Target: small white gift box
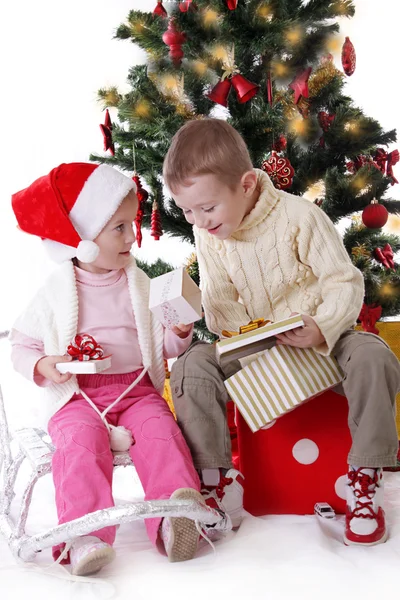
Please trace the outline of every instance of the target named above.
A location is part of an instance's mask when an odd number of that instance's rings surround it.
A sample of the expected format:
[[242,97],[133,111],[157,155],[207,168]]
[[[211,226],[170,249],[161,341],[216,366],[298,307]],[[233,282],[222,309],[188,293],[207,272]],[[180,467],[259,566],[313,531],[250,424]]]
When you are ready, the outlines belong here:
[[61,373],[84,374],[94,374],[102,372],[110,368],[111,366],[111,356],[109,356],[104,358],[96,360],[85,360],[81,361],[77,360],[73,360],[68,362],[57,363],[56,366],[57,370]]
[[201,295],[201,291],[183,267],[175,270],[155,278],[151,280],[150,287],[149,308],[158,319],[162,322],[165,327],[169,328],[180,323],[185,324],[190,324],[202,318]]

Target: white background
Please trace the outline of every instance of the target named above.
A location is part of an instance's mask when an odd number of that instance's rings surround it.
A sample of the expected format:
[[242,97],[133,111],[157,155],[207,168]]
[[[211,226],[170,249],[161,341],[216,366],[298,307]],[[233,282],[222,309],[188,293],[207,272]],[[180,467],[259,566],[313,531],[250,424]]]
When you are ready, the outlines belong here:
[[[156,0],[69,0],[63,3],[52,0],[17,0],[2,4],[0,11],[1,101],[0,252],[1,260],[0,331],[8,327],[52,266],[47,261],[38,241],[17,231],[10,207],[10,195],[62,162],[87,161],[90,152],[102,152],[102,139],[98,125],[104,118],[96,99],[97,88],[116,84],[124,90],[128,69],[143,57],[131,43],[111,40],[113,33],[132,7],[153,10]],[[0,538],[0,596],[8,600],[50,598],[82,600],[97,598],[198,600],[206,598],[297,599],[361,598],[368,600],[395,594],[398,589],[400,542],[399,474],[388,477],[387,503],[391,537],[386,544],[373,548],[346,548],[341,541],[343,519],[324,523],[314,517],[246,517],[240,531],[217,545],[217,555],[203,549],[199,558],[189,563],[171,565],[153,549],[147,539],[142,523],[121,527],[116,542],[117,560],[102,575],[98,585],[57,580],[58,570],[36,571],[15,563],[5,543]],[[356,0],[357,17],[343,24],[342,33],[351,37],[357,52],[357,70],[348,81],[347,93],[385,128],[400,128],[397,66],[400,6],[398,0]],[[9,365],[7,343],[0,343],[0,377],[12,426],[33,424],[31,407],[34,393],[31,385],[12,373]],[[29,523],[31,530],[37,531],[55,524],[54,495],[51,478],[38,486]],[[190,252],[188,247],[176,253],[177,245],[164,239],[157,244],[146,234],[141,255],[153,260],[159,253],[175,264]],[[125,482],[117,477],[117,499],[131,500],[141,495],[140,485],[130,491],[131,480]],[[43,552],[38,563],[43,566],[51,562],[49,553]],[[399,197],[399,185],[392,192]],[[394,170],[400,180],[399,165]],[[293,489],[293,494],[303,493],[300,489]]]
[[[91,152],[102,153],[102,138],[99,125],[105,117],[97,100],[97,89],[115,85],[127,92],[126,78],[130,67],[136,62],[143,62],[144,54],[128,41],[112,40],[113,33],[131,9],[153,10],[157,0],[71,0],[62,4],[53,0],[17,1],[12,3],[2,3],[0,18],[1,85],[0,102],[1,127],[0,162],[1,167],[0,192],[0,250],[2,273],[0,304],[0,330],[7,329],[26,303],[27,298],[53,266],[47,259],[38,240],[16,230],[10,203],[11,194],[23,188],[61,162],[87,161]],[[397,71],[399,4],[396,0],[356,0],[357,13],[354,19],[344,19],[341,35],[351,37],[357,51],[357,69],[350,79],[346,91],[367,114],[377,119],[385,129],[400,128],[400,116],[398,108]],[[164,237],[157,243],[145,232],[142,250],[135,254],[152,262],[159,255],[176,265],[190,253],[190,246]],[[400,196],[400,186],[394,186],[392,194]],[[400,165],[394,169],[400,179]],[[335,57],[340,68],[340,52]]]

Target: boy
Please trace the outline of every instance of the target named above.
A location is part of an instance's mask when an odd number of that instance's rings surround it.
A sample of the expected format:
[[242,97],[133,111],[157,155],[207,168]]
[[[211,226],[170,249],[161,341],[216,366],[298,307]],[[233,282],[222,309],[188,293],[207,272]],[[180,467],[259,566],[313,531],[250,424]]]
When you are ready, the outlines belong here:
[[[353,443],[348,457],[347,506],[344,540],[346,544],[374,545],[388,539],[382,502],[383,492],[382,467],[395,465],[398,443],[394,414],[395,395],[400,388],[400,366],[396,357],[378,336],[353,330],[362,305],[364,294],[363,277],[350,261],[341,239],[328,217],[313,203],[275,188],[265,172],[253,168],[247,148],[241,136],[224,120],[206,119],[188,122],[175,134],[164,164],[164,179],[176,202],[193,228],[199,265],[204,309],[208,328],[221,337],[223,330],[237,330],[252,319],[260,317],[275,321],[300,312],[305,323],[304,328],[278,335],[278,343],[304,348],[312,347],[323,355],[333,354],[344,372],[343,391],[349,401],[349,426]],[[239,526],[243,491],[241,473],[232,469],[230,444],[225,405],[228,397],[222,381],[240,368],[236,360],[221,370],[212,345],[198,343],[189,348],[174,365],[171,376],[171,387],[178,419],[198,470],[219,469],[220,483],[211,494],[214,503],[230,514],[234,526]]]

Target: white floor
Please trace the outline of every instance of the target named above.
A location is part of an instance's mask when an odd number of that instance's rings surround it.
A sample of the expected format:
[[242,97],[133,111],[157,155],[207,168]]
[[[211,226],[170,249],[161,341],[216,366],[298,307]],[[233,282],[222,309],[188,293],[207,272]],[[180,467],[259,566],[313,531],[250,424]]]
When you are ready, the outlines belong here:
[[[369,548],[347,547],[342,544],[343,517],[330,521],[311,516],[271,516],[256,518],[247,514],[239,531],[216,543],[216,553],[208,546],[202,546],[196,559],[188,562],[171,564],[153,548],[147,539],[143,522],[136,522],[119,527],[116,543],[117,560],[95,577],[77,582],[69,579],[66,569],[52,566],[50,551],[43,551],[34,564],[16,563],[4,540],[0,539],[0,600],[28,599],[86,600],[115,598],[131,600],[264,599],[302,599],[313,600],[338,599],[367,600],[399,594],[400,562],[400,473],[387,473],[385,477],[387,517],[390,529],[390,538],[385,544]],[[11,373],[5,350],[6,343],[0,345],[1,381],[11,427],[35,424],[32,387]],[[56,525],[53,484],[50,476],[46,476],[37,484],[27,525],[29,533],[41,531]],[[142,489],[132,468],[120,469],[115,472],[115,498],[118,503],[142,499]],[[21,471],[20,486],[28,473]]]

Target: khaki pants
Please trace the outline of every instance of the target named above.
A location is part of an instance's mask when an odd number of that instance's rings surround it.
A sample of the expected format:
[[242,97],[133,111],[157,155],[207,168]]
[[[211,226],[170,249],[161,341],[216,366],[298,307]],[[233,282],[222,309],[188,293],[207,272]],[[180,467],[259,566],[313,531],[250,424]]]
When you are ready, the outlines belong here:
[[[398,447],[398,439],[395,420],[395,397],[400,388],[400,362],[382,339],[372,334],[350,330],[342,335],[332,351],[344,373],[344,381],[333,390],[347,397],[349,408],[348,423],[352,438],[352,444],[347,463],[357,466],[372,467],[395,466]],[[223,382],[240,369],[239,361],[232,361],[222,370],[218,363],[213,345],[197,341],[173,364],[170,381],[173,399],[178,421],[190,449],[196,469],[213,468],[230,468],[232,464],[230,437],[226,419],[226,403],[230,400]]]

